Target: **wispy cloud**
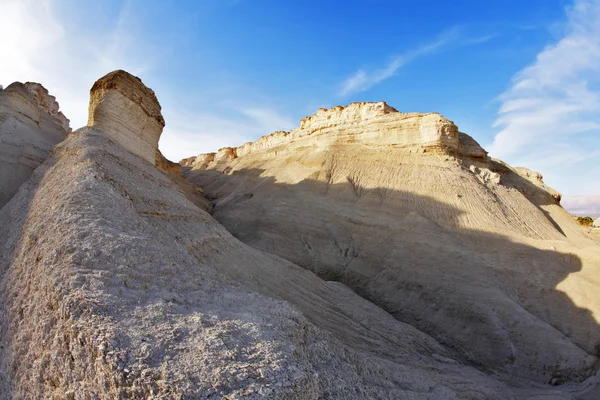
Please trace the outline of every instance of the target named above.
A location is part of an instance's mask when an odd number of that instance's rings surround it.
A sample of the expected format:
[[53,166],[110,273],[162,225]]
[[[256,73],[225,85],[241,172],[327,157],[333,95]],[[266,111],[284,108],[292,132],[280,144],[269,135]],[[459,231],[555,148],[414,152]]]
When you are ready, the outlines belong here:
[[600,194],[600,182],[597,178],[600,171],[600,80],[600,0],[577,0],[567,10],[567,21],[562,38],[539,53],[534,63],[521,71],[515,76],[511,87],[499,97],[501,104],[494,126],[500,129],[491,145],[487,147],[491,154],[514,164],[524,164],[542,172],[550,184],[569,194]]
[[489,35],[478,36],[480,37],[467,38],[464,42],[465,45],[475,45],[484,43],[488,42],[493,39],[494,39],[499,35],[495,34],[487,34]]
[[476,37],[464,37],[461,33],[461,29],[455,27],[440,34],[434,41],[425,44],[401,54],[393,56],[389,62],[384,67],[369,70],[362,68],[346,79],[342,84],[338,94],[342,96],[365,91],[378,84],[394,76],[399,69],[419,58],[438,52],[446,46],[453,44],[464,46],[470,46],[485,43],[495,38],[497,34],[489,34]]
[[453,29],[439,35],[437,39],[432,42],[428,43],[399,55],[394,56],[383,68],[376,69],[369,71],[364,69],[360,69],[342,83],[339,95],[344,96],[350,94],[364,91],[393,76],[402,67],[420,57],[433,53],[445,45],[459,39],[458,29]]
[[255,122],[255,125],[263,130],[264,134],[269,134],[276,130],[289,130],[300,123],[294,121],[290,118],[279,114],[276,110],[268,108],[244,108],[239,110],[246,116]]

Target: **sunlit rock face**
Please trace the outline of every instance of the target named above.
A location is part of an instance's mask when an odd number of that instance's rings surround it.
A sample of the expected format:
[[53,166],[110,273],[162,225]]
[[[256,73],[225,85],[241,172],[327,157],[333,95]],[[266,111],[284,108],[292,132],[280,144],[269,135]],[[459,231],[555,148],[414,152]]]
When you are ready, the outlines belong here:
[[17,190],[31,175],[34,169],[38,167],[48,156],[49,151],[70,132],[69,121],[59,110],[59,106],[54,97],[39,83],[28,82],[24,83],[15,82],[0,92],[0,207],[7,203]]
[[460,134],[455,124],[438,113],[403,113],[383,102],[359,102],[344,106],[337,106],[329,109],[321,108],[316,113],[301,120],[300,126],[289,132],[278,131],[257,140],[235,148],[228,147],[220,149],[215,153],[202,154],[197,157],[183,160],[183,165],[192,166],[205,163],[230,160],[256,152],[284,145],[303,146],[314,146],[322,147],[332,145],[354,144],[368,146],[392,146],[411,152],[433,152],[439,154],[455,155],[463,153],[463,147],[467,155],[485,159],[487,153],[474,141],[468,135]]
[[459,131],[455,124],[438,113],[402,113],[382,102],[354,104],[317,111],[313,116],[302,119],[299,126],[289,132],[276,132],[250,143],[186,159],[183,174],[202,187],[206,196],[214,202],[213,216],[239,239],[251,246],[289,260],[328,281],[340,281],[399,320],[418,328],[458,352],[464,363],[482,366],[485,370],[544,383],[563,381],[577,382],[594,374],[597,359],[594,347],[600,340],[596,322],[585,312],[579,312],[572,299],[582,308],[600,312],[594,293],[600,282],[577,277],[576,271],[583,270],[586,278],[598,272],[599,251],[558,202],[561,196],[543,183],[541,175],[493,159],[472,137]]
[[[22,186],[0,214],[0,399],[214,399],[218,398],[281,399],[421,399],[424,392],[431,399],[505,399],[513,388],[453,359],[454,352],[411,326],[401,322],[341,284],[326,281],[288,261],[243,244],[199,206],[177,179],[180,166],[165,159],[155,147],[163,125],[158,104],[151,91],[130,75],[118,70],[97,82],[92,91],[89,125],[70,134]],[[222,151],[224,161],[236,153]]]
[[161,112],[161,107],[155,95],[154,91],[144,85],[140,79],[122,70],[118,70],[110,73],[96,81],[91,89],[88,120],[88,126],[95,128],[112,139],[131,152],[154,164],[160,136],[165,125]]

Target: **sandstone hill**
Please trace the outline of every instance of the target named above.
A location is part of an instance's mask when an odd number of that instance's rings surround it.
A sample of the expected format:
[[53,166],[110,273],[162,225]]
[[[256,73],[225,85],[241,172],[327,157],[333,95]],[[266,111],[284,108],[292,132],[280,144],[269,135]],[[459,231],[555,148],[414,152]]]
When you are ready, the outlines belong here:
[[24,84],[16,82],[0,90],[0,207],[7,203],[22,183],[26,181],[37,167],[46,159],[51,148],[64,139],[70,131],[69,122],[59,110],[59,105],[43,86],[37,83],[28,82]]
[[[89,399],[135,398],[414,399],[596,399],[598,390],[595,322],[597,250],[557,204],[558,198],[533,172],[516,170],[489,158],[477,143],[438,114],[402,114],[383,104],[360,104],[320,112],[291,133],[277,133],[253,144],[187,160],[186,175],[205,186],[197,189],[179,174],[181,167],[163,158],[156,146],[165,122],[155,93],[125,71],[115,71],[97,81],[91,89],[88,125],[68,135],[0,210],[0,399],[25,398]],[[18,109],[6,108],[7,115],[19,115]]]
[[503,381],[516,384],[524,378],[540,384],[581,382],[596,372],[598,364],[600,297],[600,247],[573,222],[572,218],[560,205],[560,194],[544,184],[540,174],[524,168],[515,168],[489,157],[479,144],[438,113],[402,113],[382,103],[357,103],[321,111],[302,120],[299,127],[289,132],[277,132],[241,146],[182,160],[188,178],[202,187],[215,206],[213,216],[238,238],[253,247],[283,257],[327,280],[343,283],[402,322],[410,324],[455,351],[460,362],[502,377]]

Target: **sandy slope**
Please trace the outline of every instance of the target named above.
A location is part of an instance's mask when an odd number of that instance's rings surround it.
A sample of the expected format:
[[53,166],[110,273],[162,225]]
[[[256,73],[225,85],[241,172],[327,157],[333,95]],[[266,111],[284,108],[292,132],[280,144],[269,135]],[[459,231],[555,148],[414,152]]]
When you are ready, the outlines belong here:
[[571,216],[556,203],[557,193],[496,160],[470,156],[468,151],[431,150],[431,141],[423,145],[417,129],[412,132],[416,143],[396,146],[373,141],[368,134],[372,120],[329,122],[323,128],[304,133],[292,130],[291,139],[229,157],[217,156],[207,163],[204,154],[192,161],[187,176],[205,190],[215,203],[214,217],[243,242],[293,261],[325,279],[342,282],[398,319],[414,326],[456,351],[462,361],[501,375],[509,383],[527,378],[542,383],[578,382],[595,373],[598,361],[600,295],[600,248],[572,220]]
[[[470,367],[452,361],[453,352],[438,344],[434,339],[401,322],[339,284],[325,282],[309,272],[282,259],[257,251],[237,241],[221,225],[178,193],[173,183],[146,161],[131,154],[87,127],[68,138],[0,213],[0,242],[3,247],[1,293],[2,298],[0,363],[1,398],[24,397],[92,398],[94,394],[106,399],[117,395],[141,398],[163,395],[190,398],[194,396],[244,394],[260,397],[272,391],[276,398],[468,398],[507,398],[513,390]],[[258,293],[290,301],[296,308]]]

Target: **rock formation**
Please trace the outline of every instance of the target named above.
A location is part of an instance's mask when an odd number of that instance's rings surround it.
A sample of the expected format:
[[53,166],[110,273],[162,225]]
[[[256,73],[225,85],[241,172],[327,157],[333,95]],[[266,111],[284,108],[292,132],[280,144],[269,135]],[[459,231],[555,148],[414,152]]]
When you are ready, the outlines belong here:
[[549,194],[550,194],[559,204],[562,196],[560,193],[546,185],[543,181],[543,176],[539,173],[526,168],[518,167],[514,169],[519,175],[525,178],[529,181]]
[[21,185],[48,156],[49,151],[70,132],[69,122],[59,110],[59,106],[54,97],[49,95],[48,91],[40,84],[29,82],[23,83],[15,82],[0,92],[0,207],[7,203]]
[[353,103],[346,107],[339,106],[328,109],[321,108],[316,114],[300,120],[300,126],[289,132],[279,131],[267,136],[263,136],[255,142],[249,142],[239,147],[219,149],[217,153],[202,154],[196,157],[191,157],[181,161],[184,166],[195,166],[222,160],[231,160],[257,151],[274,149],[284,145],[299,148],[309,143],[314,143],[322,147],[350,141],[364,147],[383,147],[392,146],[412,152],[435,152],[439,154],[453,155],[460,154],[472,158],[485,160],[487,153],[469,136],[459,132],[455,124],[437,113],[420,114],[416,113],[401,113],[384,102],[377,103]]
[[[480,231],[464,232],[465,227],[515,216],[476,209],[472,198],[504,204],[518,198],[536,214],[523,225],[556,216],[556,204],[534,204],[512,185],[514,181],[537,197],[542,189],[488,156],[439,114],[399,114],[383,103],[355,105],[303,122],[304,135],[275,134],[271,145],[247,146],[247,152],[231,148],[187,162],[192,178],[208,182],[206,191],[216,199],[214,213],[235,235],[191,201],[177,174],[180,167],[163,158],[156,145],[163,124],[155,94],[126,72],[116,71],[97,81],[91,92],[90,124],[65,138],[0,213],[0,399],[23,398],[110,399],[114,398],[387,399],[593,399],[597,385],[590,337],[597,334],[583,315],[563,316],[569,309],[553,288],[559,276],[576,269],[578,260],[563,253],[563,237],[550,222],[534,229],[502,227],[503,232],[518,232],[509,239]],[[401,132],[390,132],[402,144],[377,145],[378,131],[363,129],[382,118]],[[534,246],[550,243],[560,248],[551,252]],[[397,191],[401,184],[414,185],[414,193]],[[589,297],[594,282],[578,286]],[[374,176],[386,180],[372,188]],[[328,124],[329,134],[322,133],[319,124]],[[424,191],[440,194],[428,200]],[[406,122],[392,121],[391,114]]]
[[439,114],[400,113],[383,103],[357,103],[318,112],[289,133],[278,132],[242,146],[187,159],[187,177],[204,188],[205,194],[215,202],[214,217],[239,239],[256,248],[283,257],[326,279],[343,283],[402,322],[416,327],[459,353],[460,362],[471,363],[503,376],[507,383],[524,378],[543,383],[579,382],[594,374],[598,362],[596,344],[600,342],[596,319],[578,309],[579,305],[600,316],[600,303],[580,294],[596,291],[600,269],[600,251],[559,205],[560,195],[542,182],[541,175],[491,159],[478,143]]
[[152,163],[155,163],[155,155],[159,139],[165,124],[161,111],[160,105],[153,91],[145,86],[140,79],[120,70],[108,74],[96,82],[91,89],[88,119],[88,125],[107,135],[128,150]]

